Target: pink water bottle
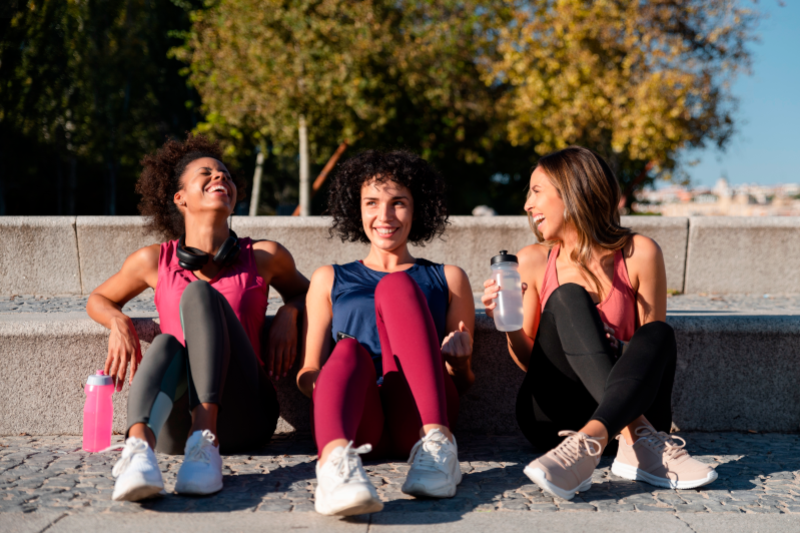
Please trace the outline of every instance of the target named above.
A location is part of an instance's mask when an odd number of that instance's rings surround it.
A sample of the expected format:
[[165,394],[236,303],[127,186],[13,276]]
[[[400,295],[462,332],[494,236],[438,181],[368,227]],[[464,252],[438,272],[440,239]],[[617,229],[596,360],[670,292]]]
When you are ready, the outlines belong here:
[[95,375],[89,376],[85,389],[86,398],[84,407],[83,430],[83,450],[90,452],[98,452],[110,446],[113,420],[113,410],[112,395],[114,391],[114,386],[111,377],[104,374],[104,370],[98,370]]

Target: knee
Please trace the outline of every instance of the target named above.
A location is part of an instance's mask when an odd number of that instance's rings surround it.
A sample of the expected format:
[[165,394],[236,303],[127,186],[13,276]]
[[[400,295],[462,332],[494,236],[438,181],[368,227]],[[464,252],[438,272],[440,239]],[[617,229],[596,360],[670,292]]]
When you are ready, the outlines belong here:
[[560,286],[554,290],[548,299],[544,310],[554,312],[557,310],[566,310],[573,309],[580,306],[593,306],[595,305],[591,297],[585,288],[578,284],[574,283],[567,283]]
[[395,297],[399,294],[403,294],[418,289],[416,282],[405,272],[396,272],[387,275],[378,283],[375,292],[376,301],[386,296]]
[[366,361],[371,361],[371,357],[356,339],[345,338],[337,342],[331,354],[326,362],[325,367],[332,362],[339,364],[345,364],[358,365],[362,364]]
[[183,345],[172,334],[158,334],[153,340],[147,353],[148,359],[159,358],[171,358],[177,352],[183,349]]
[[636,331],[635,335],[645,337],[653,344],[664,348],[665,355],[672,357],[676,357],[677,350],[674,329],[668,324],[662,321],[653,321],[642,326]]
[[192,308],[202,301],[208,301],[216,291],[207,281],[197,280],[190,283],[184,290],[181,296],[180,305],[181,311]]

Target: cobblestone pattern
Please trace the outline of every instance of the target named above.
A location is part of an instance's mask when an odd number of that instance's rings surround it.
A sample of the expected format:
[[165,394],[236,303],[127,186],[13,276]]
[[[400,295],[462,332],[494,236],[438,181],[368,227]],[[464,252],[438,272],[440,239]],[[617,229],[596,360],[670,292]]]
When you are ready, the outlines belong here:
[[[693,456],[716,467],[720,478],[708,487],[694,490],[664,490],[644,483],[623,480],[610,473],[611,457],[604,457],[594,475],[592,488],[568,502],[549,497],[527,479],[522,470],[537,455],[522,437],[460,435],[460,458],[464,478],[455,498],[444,500],[416,500],[399,491],[409,467],[403,462],[366,463],[366,469],[386,504],[383,512],[456,512],[522,510],[534,512],[603,512],[800,513],[800,434],[687,433],[683,435]],[[128,512],[191,512],[232,511],[313,512],[315,449],[308,435],[276,436],[271,445],[254,454],[224,457],[224,491],[210,497],[185,497],[171,493],[182,457],[158,455],[169,495],[141,503],[110,501],[114,481],[110,473],[119,453],[91,454],[80,451],[79,437],[0,437],[0,511],[57,511],[71,513]]]
[[[748,294],[734,295],[715,295],[693,294],[672,296],[667,299],[668,310],[673,312],[710,311],[724,311],[737,313],[741,312],[763,314],[800,314],[800,295],[752,295]],[[12,296],[0,296],[0,314],[21,313],[47,313],[84,312],[88,296],[45,296],[16,295]],[[127,303],[123,310],[127,312],[148,313],[156,314],[153,298],[153,291],[149,290]],[[281,298],[270,298],[268,314],[273,313],[282,303]],[[480,293],[474,295],[476,307],[481,310]]]

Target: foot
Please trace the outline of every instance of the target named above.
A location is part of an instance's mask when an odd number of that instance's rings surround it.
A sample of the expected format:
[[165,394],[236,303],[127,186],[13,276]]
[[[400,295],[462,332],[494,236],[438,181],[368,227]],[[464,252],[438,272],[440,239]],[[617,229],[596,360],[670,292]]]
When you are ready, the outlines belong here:
[[686,443],[682,438],[655,431],[652,427],[638,427],[634,434],[639,438],[631,446],[624,439],[618,436],[619,446],[616,458],[611,468],[612,473],[625,479],[644,481],[657,487],[677,489],[691,489],[706,485],[717,479],[718,475],[713,468],[690,457],[684,447]]
[[432,429],[413,447],[408,461],[411,465],[405,482],[401,490],[408,495],[441,498],[450,498],[456,494],[456,487],[463,480],[458,457],[457,445],[454,435],[452,443],[439,429]]
[[324,465],[317,463],[316,472],[318,482],[315,494],[315,508],[318,513],[325,515],[347,516],[377,512],[383,509],[383,504],[379,499],[376,490],[369,480],[362,464],[359,454],[369,453],[372,449],[371,445],[366,444],[354,449],[352,440],[346,447],[339,446],[332,451]]
[[600,443],[601,438],[592,438],[585,434],[572,431],[561,431],[558,435],[567,437],[561,444],[546,454],[533,461],[524,469],[524,473],[535,483],[546,492],[566,500],[572,499],[576,493],[588,490],[591,486],[592,473],[599,463],[602,447]]
[[154,452],[145,441],[132,437],[126,440],[121,457],[113,468],[112,474],[116,479],[112,499],[116,501],[137,501],[160,494],[164,488],[162,476]]
[[184,460],[178,472],[175,491],[182,494],[205,495],[220,491],[223,487],[222,470],[222,463],[218,448],[214,446],[215,436],[210,430],[198,431],[191,435],[186,443]]

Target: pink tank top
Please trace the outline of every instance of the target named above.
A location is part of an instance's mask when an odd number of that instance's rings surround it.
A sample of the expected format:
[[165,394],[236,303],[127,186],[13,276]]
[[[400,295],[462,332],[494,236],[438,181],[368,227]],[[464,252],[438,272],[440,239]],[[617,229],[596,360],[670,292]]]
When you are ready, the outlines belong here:
[[[251,238],[239,238],[241,250],[239,257],[233,265],[223,268],[209,283],[224,296],[241,322],[259,360],[263,364],[260,347],[260,334],[265,318],[268,301],[268,286],[258,273]],[[161,333],[172,334],[180,343],[185,345],[180,315],[180,299],[188,284],[198,279],[193,272],[185,269],[179,265],[176,253],[178,240],[161,243],[158,267],[158,277],[154,300],[159,317]]]
[[[601,319],[615,330],[615,337],[625,343],[630,340],[635,330],[636,312],[636,296],[631,284],[621,249],[614,254],[614,274],[611,287],[606,297],[597,307]],[[555,289],[560,286],[557,273],[556,262],[561,246],[555,245],[549,255],[540,298],[542,311],[548,299]]]

